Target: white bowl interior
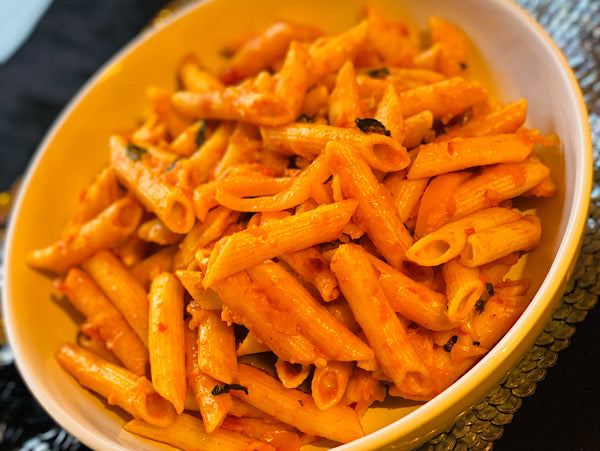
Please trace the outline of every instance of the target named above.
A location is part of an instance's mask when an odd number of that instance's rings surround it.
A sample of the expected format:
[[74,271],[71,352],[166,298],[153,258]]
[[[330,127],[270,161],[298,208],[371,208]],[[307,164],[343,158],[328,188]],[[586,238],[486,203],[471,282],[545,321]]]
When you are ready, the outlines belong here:
[[[59,423],[93,449],[156,449],[156,446],[120,431],[124,418],[114,409],[109,409],[101,399],[84,390],[54,361],[54,352],[60,341],[73,341],[77,330],[68,310],[51,298],[52,280],[26,266],[25,255],[29,250],[54,241],[68,218],[80,189],[108,162],[107,140],[110,133],[133,125],[146,105],[145,88],[151,85],[173,87],[176,63],[189,51],[197,53],[208,67],[219,67],[219,51],[223,43],[242,31],[257,30],[279,18],[315,24],[330,32],[342,31],[355,24],[363,1],[354,0],[331,0],[325,9],[322,1],[289,2],[284,0],[212,0],[175,14],[172,20],[142,35],[112,59],[81,91],[53,126],[31,163],[9,227],[5,260],[4,314],[10,341],[22,376],[39,402]],[[529,107],[528,124],[544,133],[556,132],[562,139],[561,147],[542,155],[559,185],[559,195],[540,202],[538,211],[544,224],[544,243],[528,259],[528,272],[538,293],[514,329],[470,372],[438,397],[419,408],[413,403],[398,403],[397,407],[372,409],[363,420],[367,432],[379,431],[339,449],[370,450],[397,439],[397,449],[412,447],[451,423],[458,414],[481,399],[532,344],[560,299],[561,288],[574,258],[585,221],[591,183],[591,146],[586,112],[576,83],[563,58],[542,30],[513,4],[502,0],[465,0],[449,2],[443,0],[401,1],[375,1],[396,17],[405,17],[422,29],[428,16],[439,15],[461,26],[476,45],[478,53],[471,66],[474,77],[493,84],[493,90],[504,102],[526,97]]]

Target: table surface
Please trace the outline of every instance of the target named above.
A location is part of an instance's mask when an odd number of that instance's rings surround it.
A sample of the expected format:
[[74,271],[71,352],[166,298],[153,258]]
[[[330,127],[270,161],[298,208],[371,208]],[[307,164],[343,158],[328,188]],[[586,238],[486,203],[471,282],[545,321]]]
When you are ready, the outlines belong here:
[[[593,308],[600,290],[598,271],[600,263],[596,218],[600,217],[599,179],[600,125],[600,0],[517,0],[519,4],[536,18],[564,52],[581,85],[588,108],[594,143],[595,183],[584,249],[563,304],[566,308],[557,313],[542,341],[544,354],[537,352],[515,371],[515,377],[531,375],[530,369],[534,367],[539,377],[529,383],[527,390],[515,390],[508,381],[500,390],[512,392],[511,399],[520,398],[509,415],[503,414],[504,421],[487,421],[487,432],[493,427],[494,433],[482,439],[476,427],[479,413],[474,411],[475,422],[469,421],[470,435],[463,424],[422,448],[455,449],[535,450],[600,450],[600,384],[598,380],[600,356],[600,308]],[[44,134],[65,105],[87,79],[110,57],[149,23],[168,2],[164,0],[89,0],[84,4],[79,0],[54,0],[27,41],[11,59],[0,67],[0,192],[9,189],[22,173]],[[0,449],[46,449],[79,450],[85,447],[49,419],[24,386],[10,359],[10,349],[0,347]],[[586,294],[584,307],[574,293]],[[579,314],[567,316],[563,310],[575,310]]]

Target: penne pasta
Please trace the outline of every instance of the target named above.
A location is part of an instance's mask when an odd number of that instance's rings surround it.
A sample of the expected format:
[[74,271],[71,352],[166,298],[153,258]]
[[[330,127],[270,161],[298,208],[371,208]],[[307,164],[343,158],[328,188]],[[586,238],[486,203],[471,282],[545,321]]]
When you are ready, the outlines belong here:
[[131,328],[122,315],[106,297],[102,291],[86,273],[79,268],[75,267],[70,269],[65,278],[56,282],[58,287],[69,299],[73,304],[86,318],[87,323],[83,326],[85,331],[88,335],[98,337],[108,350],[112,351],[128,370],[139,376],[145,375],[149,358],[146,346]]
[[177,413],[181,414],[184,408],[186,392],[186,384],[184,350],[183,307],[183,289],[178,279],[171,273],[163,272],[152,280],[148,296],[149,302],[149,321],[148,344],[152,384],[161,395],[172,403]]
[[65,343],[59,347],[56,353],[57,360],[65,369],[77,379],[80,384],[99,394],[106,399],[109,404],[117,405],[135,417],[141,419],[150,424],[163,428],[173,423],[176,418],[176,414],[170,402],[161,397],[144,376],[138,376],[119,366],[109,363],[89,351],[70,343]]
[[338,248],[331,262],[331,266],[340,283],[340,288],[351,308],[357,321],[367,337],[379,364],[384,372],[394,383],[398,387],[410,386],[417,392],[419,387],[426,388],[429,374],[417,355],[410,342],[404,326],[393,311],[365,251],[354,245],[343,245]]
[[95,217],[78,227],[76,232],[71,225],[71,236],[65,240],[60,240],[44,248],[33,250],[27,254],[27,261],[32,267],[51,271],[57,274],[63,274],[69,267],[77,265],[96,252],[106,248],[110,248],[125,240],[137,227],[142,215],[142,210],[135,200],[128,198],[123,198],[114,202]]
[[441,17],[429,17],[424,33],[372,3],[365,5],[354,27],[333,33],[283,19],[224,43],[219,73],[188,50],[180,52],[172,87],[145,86],[147,106],[136,124],[108,138],[108,164],[85,186],[54,243],[28,252],[28,265],[56,277],[55,285],[81,314],[77,344],[61,344],[56,353],[57,361],[81,384],[134,417],[122,427],[127,432],[180,449],[300,450],[307,444],[349,443],[365,435],[360,418],[375,404],[397,396],[412,404],[429,401],[451,385],[497,343],[527,307],[531,282],[526,277],[511,280],[542,239],[541,218],[535,213],[537,197],[550,197],[561,188],[540,157],[560,140],[527,126],[527,99],[504,103],[471,76],[472,45],[460,28]]
[[221,451],[225,449],[236,451],[266,451],[275,450],[270,444],[251,439],[239,433],[218,429],[209,434],[205,430],[201,420],[189,414],[185,413],[177,416],[174,422],[167,427],[157,427],[140,419],[133,419],[124,425],[125,430],[134,434],[168,444],[183,449],[201,451]]
[[322,242],[330,241],[338,237],[356,208],[356,201],[348,200],[327,205],[320,206],[307,212],[291,216],[248,230],[235,233],[218,241],[211,254],[203,283],[206,288],[236,272],[253,266],[263,261],[281,254],[300,250]]
[[[193,225],[195,220],[191,199],[179,189],[168,184],[163,181],[140,161],[135,160],[127,155],[128,148],[125,140],[114,135],[110,140],[111,154],[111,163],[119,178],[130,190],[134,191],[142,204],[148,209],[156,214],[171,231],[178,233],[187,233]],[[135,155],[142,153],[138,151]],[[133,158],[140,158],[138,155]]]
[[148,316],[149,312],[147,295],[145,289],[121,260],[108,250],[101,250],[82,263],[82,267],[93,279],[121,313],[142,341],[147,345],[149,323]]
[[358,206],[355,215],[360,224],[364,227],[367,234],[380,253],[394,266],[399,266],[404,259],[405,253],[412,243],[412,237],[400,219],[394,206],[391,197],[384,186],[376,179],[373,173],[365,162],[350,146],[332,142],[327,147],[330,161],[334,171],[340,178],[342,190],[347,197],[358,199]]
[[364,433],[355,411],[351,408],[340,404],[333,406],[329,410],[322,411],[317,408],[311,396],[294,389],[287,389],[278,381],[264,372],[247,364],[240,364],[239,369],[238,383],[246,388],[247,392],[240,390],[233,390],[234,395],[281,421],[295,426],[301,431],[311,435],[323,436],[332,440],[345,443],[361,437]]

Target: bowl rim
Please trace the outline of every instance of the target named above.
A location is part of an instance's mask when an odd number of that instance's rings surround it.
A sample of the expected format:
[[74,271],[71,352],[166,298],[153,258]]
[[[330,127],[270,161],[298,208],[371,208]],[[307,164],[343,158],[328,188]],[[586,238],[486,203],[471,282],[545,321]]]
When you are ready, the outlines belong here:
[[[580,177],[575,180],[573,213],[566,223],[565,231],[556,252],[556,257],[530,304],[510,330],[504,336],[481,360],[449,388],[427,403],[427,409],[417,409],[398,420],[351,443],[340,445],[335,449],[344,450],[356,450],[373,449],[390,443],[424,426],[429,416],[447,416],[449,411],[456,417],[470,407],[465,401],[473,386],[489,386],[484,382],[500,369],[506,374],[522,357],[522,353],[514,352],[519,348],[529,348],[546,324],[538,321],[536,334],[530,334],[527,344],[520,336],[523,323],[531,323],[540,317],[538,308],[542,306],[547,317],[557,305],[549,301],[554,293],[562,294],[561,287],[573,268],[586,222],[592,183],[593,156],[591,134],[587,110],[579,84],[563,53],[542,26],[521,7],[512,0],[489,0],[486,2],[509,14],[525,28],[529,28],[538,37],[548,53],[562,69],[560,73],[564,86],[568,86],[573,95],[574,109],[577,113],[579,128],[574,134],[579,142],[580,148],[575,163]],[[21,186],[25,188],[29,185],[46,150],[65,121],[80,102],[98,82],[108,68],[136,49],[138,45],[191,11],[215,0],[199,0],[185,5],[151,26],[143,30],[106,61],[81,87],[59,114],[38,145],[25,171]],[[14,352],[15,365],[29,390],[49,414],[63,427],[87,445],[95,449],[110,449],[114,439],[90,433],[71,417],[67,411],[36,385],[36,378]],[[27,189],[19,189],[14,202],[15,212],[9,216],[2,269],[4,280],[2,287],[2,310],[6,318],[11,317],[10,280],[11,269],[9,264],[13,239],[16,232],[16,217]],[[11,321],[5,321],[5,329],[9,345],[18,342],[17,334]],[[499,355],[505,355],[499,362],[493,362]],[[424,440],[415,438],[415,445]]]

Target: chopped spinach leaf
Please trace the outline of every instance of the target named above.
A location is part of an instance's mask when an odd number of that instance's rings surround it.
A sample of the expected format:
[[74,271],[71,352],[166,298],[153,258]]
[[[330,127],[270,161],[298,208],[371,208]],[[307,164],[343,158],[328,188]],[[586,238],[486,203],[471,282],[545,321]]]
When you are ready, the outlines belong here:
[[301,123],[313,123],[312,118],[305,114],[301,114],[296,120],[296,122]]
[[222,394],[228,393],[231,390],[241,390],[248,394],[248,389],[244,386],[237,384],[223,384],[215,385],[210,393],[215,396]]
[[475,307],[475,312],[479,313],[480,314],[484,311],[485,305],[487,301],[480,299],[476,302]]
[[381,68],[374,69],[367,71],[367,75],[373,78],[375,78],[382,79],[387,77],[390,73],[389,69],[387,67],[383,67]]
[[148,151],[144,148],[131,143],[129,143],[126,147],[126,154],[131,160],[136,161],[140,160],[147,152]]
[[387,136],[391,136],[390,132],[389,132],[381,122],[375,119],[371,118],[356,118],[355,122],[359,129],[364,133],[374,133],[383,134]]
[[457,341],[458,340],[458,336],[457,335],[453,335],[443,347],[444,351],[448,352],[452,352],[451,351],[454,345]]
[[196,143],[198,147],[202,146],[204,143],[206,138],[207,126],[207,121],[203,119],[202,119],[198,121],[200,125],[196,135]]

